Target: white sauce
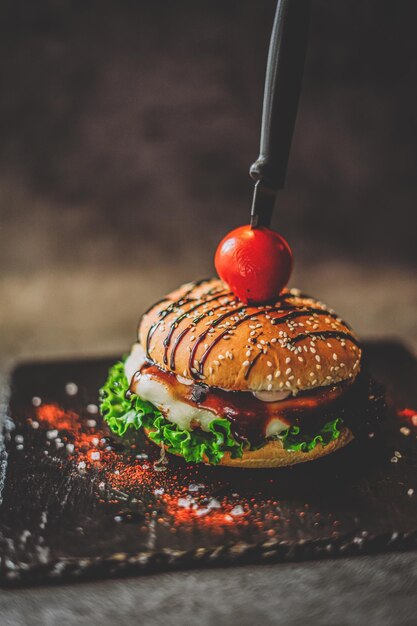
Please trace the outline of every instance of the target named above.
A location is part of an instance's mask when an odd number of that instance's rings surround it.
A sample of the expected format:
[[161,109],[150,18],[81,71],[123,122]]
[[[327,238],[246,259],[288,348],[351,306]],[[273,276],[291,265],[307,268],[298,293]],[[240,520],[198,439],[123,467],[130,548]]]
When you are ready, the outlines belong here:
[[284,391],[280,392],[264,391],[255,391],[251,393],[253,393],[254,397],[263,402],[275,402],[283,400],[292,394],[289,390],[289,392]]
[[125,362],[124,368],[126,377],[130,385],[133,376],[142,366],[145,363],[146,359],[145,351],[144,350],[140,343],[135,343],[132,347],[131,352]]

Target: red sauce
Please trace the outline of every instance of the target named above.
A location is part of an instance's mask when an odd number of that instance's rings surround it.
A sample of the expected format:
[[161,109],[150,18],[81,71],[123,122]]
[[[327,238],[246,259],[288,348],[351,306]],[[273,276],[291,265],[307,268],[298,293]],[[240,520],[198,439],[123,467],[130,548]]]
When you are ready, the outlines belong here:
[[186,385],[180,382],[174,374],[162,370],[154,365],[145,365],[134,377],[133,382],[142,374],[149,376],[168,387],[174,398],[194,406],[209,410],[220,417],[226,417],[232,424],[232,429],[236,437],[240,439],[246,439],[256,446],[265,439],[267,427],[272,419],[277,418],[289,426],[299,423],[307,419],[312,430],[322,417],[322,408],[327,408],[344,394],[348,385],[342,384],[323,387],[307,392],[303,392],[294,397],[290,396],[284,400],[273,402],[264,402],[258,399],[250,392],[228,391],[199,384]]

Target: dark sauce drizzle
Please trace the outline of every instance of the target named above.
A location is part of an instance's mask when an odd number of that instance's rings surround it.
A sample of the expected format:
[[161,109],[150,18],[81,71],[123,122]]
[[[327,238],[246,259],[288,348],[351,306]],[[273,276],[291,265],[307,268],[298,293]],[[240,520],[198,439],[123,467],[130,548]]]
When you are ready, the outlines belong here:
[[318,332],[313,332],[301,334],[296,337],[292,339],[288,339],[290,344],[295,345],[301,341],[305,339],[311,339],[315,338],[324,340],[330,338],[335,338],[341,340],[345,340],[349,341],[358,347],[360,346],[359,342],[350,334],[339,331],[316,331]]
[[[188,368],[191,375],[194,379],[201,378],[203,374],[204,365],[208,355],[211,350],[230,330],[226,329],[217,336],[203,354],[200,359],[198,370],[193,367],[197,349],[202,340],[206,337],[210,330],[226,319],[250,307],[242,306],[225,314],[214,320],[210,327],[198,336],[190,354]],[[280,297],[276,304],[280,303],[280,306],[272,306],[256,311],[242,317],[234,322],[235,327],[255,316],[262,314],[267,314],[275,312],[283,312],[289,308],[284,302],[290,298],[307,298],[308,296],[299,294],[296,295],[289,292]],[[304,311],[311,311],[307,307]],[[295,316],[291,312],[289,315]],[[288,319],[288,316],[284,316]]]
[[[147,336],[146,343],[146,356],[149,358],[150,341],[153,335],[157,328],[160,324],[168,315],[176,310],[181,306],[196,299],[186,297],[193,292],[195,288],[205,283],[209,282],[213,279],[206,278],[198,281],[194,281],[191,285],[189,289],[176,301],[171,302],[167,308],[160,311],[158,315],[160,319],[152,324],[149,329]],[[163,299],[158,303],[166,301],[166,299]],[[208,294],[209,293],[213,290],[209,290]],[[147,311],[149,312],[153,307]]]
[[209,310],[202,313],[194,318],[189,326],[184,329],[177,337],[172,348],[170,359],[170,369],[173,370],[175,369],[175,356],[177,348],[184,336],[191,330],[196,327],[197,323],[205,317],[209,316],[215,311],[219,309],[223,308],[229,304],[234,301],[230,301],[225,304],[221,304]]
[[[247,305],[243,305],[220,316],[204,331],[197,337],[192,350],[190,354],[188,368],[191,375],[194,379],[201,378],[205,358],[203,361],[204,353],[200,362],[198,372],[193,366],[196,352],[199,345],[208,334],[212,328],[216,326],[229,317],[237,315],[242,311],[247,309]],[[228,331],[223,331],[218,337],[213,340],[211,346],[216,345],[221,337]],[[244,317],[237,321],[235,323],[236,326]]]
[[[213,321],[208,328],[198,335],[189,356],[188,369],[192,379],[203,379],[204,365],[210,352],[228,333],[232,329],[258,315],[276,313],[284,313],[292,308],[290,303],[286,303],[287,299],[298,298],[315,300],[306,294],[289,292],[282,295],[275,304],[252,312],[246,315],[241,313],[250,307],[250,305],[244,305],[223,314]],[[181,321],[194,311],[209,302],[213,302],[223,297],[227,297],[233,294],[228,291],[216,291],[214,287],[198,298],[198,302],[171,322],[168,333],[163,342],[164,348],[164,364],[168,365],[168,352],[175,330]],[[146,343],[146,354],[149,359],[150,340],[157,328],[166,317],[186,304],[196,302],[196,298],[189,297],[195,288],[206,282],[210,282],[211,278],[195,282],[177,301],[171,302],[167,308],[160,311],[158,315],[160,319],[152,324],[148,332]],[[315,307],[305,307],[271,319],[271,325],[282,325],[292,319],[313,315],[330,317],[350,328],[337,314]],[[347,340],[359,347],[358,341],[347,333],[336,331],[319,331],[300,334],[292,339],[287,337],[287,344],[293,346],[306,339],[320,339],[335,338],[341,340]],[[176,338],[171,351],[170,360],[170,369],[175,371],[175,355],[178,347],[185,336],[191,329],[195,328],[198,322],[211,315],[218,309],[231,304],[232,300],[214,307],[196,316],[188,326],[182,330]],[[212,329],[228,318],[236,315],[239,317],[230,328],[225,329],[213,339],[200,358],[197,370],[194,366],[196,353],[199,346]],[[245,379],[247,379],[252,369],[264,351],[260,350],[250,362],[245,373]],[[167,301],[163,299],[156,304]],[[252,340],[255,344],[257,339]]]
[[[199,302],[190,308],[184,313],[176,318],[170,325],[168,334],[164,340],[163,344],[165,348],[164,355],[164,364],[168,364],[168,350],[172,336],[179,323],[184,319],[189,316],[189,314],[201,307],[210,302],[216,301],[222,297],[226,297],[232,295],[231,292],[225,292],[223,291],[210,298],[206,298],[206,299]],[[198,321],[207,315],[210,315],[210,312],[222,307],[226,304],[221,304],[217,307],[215,307],[209,311],[205,312],[199,316],[195,318],[188,328],[190,330],[194,324]],[[230,301],[226,303],[230,305]]]

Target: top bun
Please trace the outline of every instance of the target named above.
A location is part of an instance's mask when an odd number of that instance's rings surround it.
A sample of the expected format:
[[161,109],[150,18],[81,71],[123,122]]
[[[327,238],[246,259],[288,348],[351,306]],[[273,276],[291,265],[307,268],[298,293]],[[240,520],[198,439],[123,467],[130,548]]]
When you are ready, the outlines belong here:
[[283,291],[274,304],[258,306],[246,305],[237,299],[220,279],[209,279],[183,285],[169,294],[144,314],[139,327],[139,339],[149,358],[160,368],[186,378],[201,381],[210,386],[239,391],[298,392],[345,381],[352,382],[360,371],[361,349],[355,336],[345,322],[322,303],[293,289]]

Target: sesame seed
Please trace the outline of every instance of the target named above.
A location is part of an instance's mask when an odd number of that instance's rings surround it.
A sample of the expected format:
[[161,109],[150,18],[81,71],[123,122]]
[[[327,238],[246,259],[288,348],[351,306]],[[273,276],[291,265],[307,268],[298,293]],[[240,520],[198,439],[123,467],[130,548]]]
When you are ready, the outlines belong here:
[[310,352],[314,354],[316,353],[316,349],[314,347],[310,347]]
[[340,367],[343,368],[345,367],[345,364],[344,363],[340,363]]
[[297,357],[300,362],[304,362],[304,361],[303,357],[299,356]]
[[267,361],[267,365],[268,367],[272,367],[273,365],[271,361]]
[[220,364],[218,360],[214,360],[213,363],[214,365],[218,366]]
[[285,374],[288,375],[292,372],[292,369],[291,368],[287,368]]
[[183,376],[186,377],[187,375],[187,370],[183,370]]
[[301,384],[301,380],[299,377],[297,380],[297,385],[300,386],[301,386],[302,382]]
[[285,361],[286,364],[289,364],[291,362],[291,358],[289,357],[287,357]]
[[276,343],[277,341],[277,339],[276,338],[272,338],[271,341],[271,343]]
[[315,375],[314,372],[310,372],[309,376],[312,377],[316,376]]
[[279,378],[281,376],[281,372],[280,370],[276,370],[274,374],[275,378]]
[[311,384],[314,385],[318,384],[317,383],[317,379],[314,379]]
[[245,355],[248,357],[252,356],[251,355],[251,350],[249,349],[247,350]]
[[291,383],[288,379],[285,384],[288,388],[291,388]]
[[255,329],[254,331],[253,329],[250,333],[250,336],[254,336],[256,333]]
[[267,387],[267,390],[270,391],[272,390],[272,385],[270,382]]
[[337,354],[335,353],[333,353],[333,358],[332,356],[333,360],[337,361],[338,359]]
[[272,375],[270,374],[266,376],[267,380],[271,381],[272,379]]
[[223,360],[225,358],[221,353],[219,356],[218,354],[218,359],[221,360]]
[[245,360],[242,364],[243,367],[248,367],[250,364],[251,363],[247,360]]
[[294,375],[292,375],[288,377],[288,380],[292,381],[292,379],[293,381],[295,377],[294,376]]
[[259,345],[258,343],[256,347],[261,350],[262,348],[262,346],[259,342]]
[[316,364],[316,368],[317,370],[321,370],[321,365],[320,364]]

